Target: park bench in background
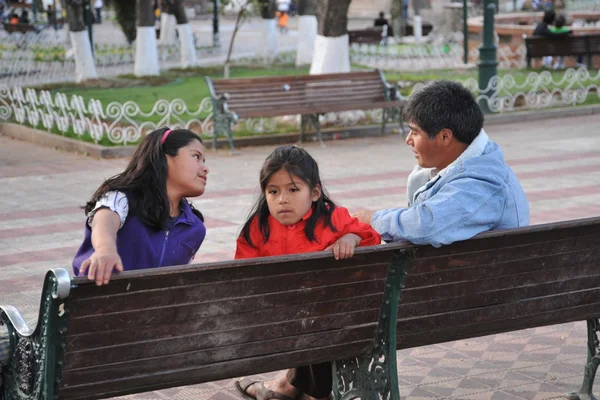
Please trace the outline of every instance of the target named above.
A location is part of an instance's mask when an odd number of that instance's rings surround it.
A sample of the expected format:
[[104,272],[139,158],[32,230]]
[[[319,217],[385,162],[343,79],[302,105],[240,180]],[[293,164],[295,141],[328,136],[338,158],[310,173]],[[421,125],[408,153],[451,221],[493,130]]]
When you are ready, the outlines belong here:
[[[370,27],[363,29],[349,30],[348,33],[350,43],[367,44],[379,44],[382,39],[382,33],[383,29],[380,27]],[[427,21],[422,24],[422,35],[426,36],[433,30],[433,25]],[[405,36],[414,36],[413,24],[409,21],[405,28]],[[394,33],[390,25],[388,28],[388,38],[394,37]]]
[[403,130],[401,111],[404,101],[400,99],[399,89],[394,85],[388,84],[382,72],[378,70],[330,74],[291,76],[278,76],[236,79],[217,79],[205,78],[209,87],[213,103],[214,135],[213,147],[216,147],[216,139],[219,134],[227,134],[231,149],[234,150],[231,129],[239,118],[251,118],[274,117],[289,115],[301,115],[301,141],[308,124],[312,124],[316,131],[318,139],[322,142],[319,120],[319,115],[331,112],[383,109],[382,134],[388,120],[397,121]]
[[596,218],[484,233],[470,240],[439,248],[398,243],[359,249],[351,260],[335,261],[329,253],[315,253],[128,272],[117,275],[108,286],[97,287],[85,278],[70,278],[65,270],[51,270],[46,277],[38,325],[30,332],[15,307],[0,307],[0,320],[7,323],[11,336],[11,360],[3,391],[4,399],[95,399],[255,374],[323,361],[333,361],[334,398],[399,398],[395,350],[573,321],[587,320],[589,344],[582,388],[569,398],[589,399],[598,362],[597,334],[600,329],[600,218]]
[[533,58],[538,58],[546,56],[585,56],[587,61],[588,68],[592,68],[592,55],[600,55],[600,34],[590,34],[588,35],[569,35],[562,37],[530,36],[524,35],[526,50],[527,65],[531,68],[531,62]]

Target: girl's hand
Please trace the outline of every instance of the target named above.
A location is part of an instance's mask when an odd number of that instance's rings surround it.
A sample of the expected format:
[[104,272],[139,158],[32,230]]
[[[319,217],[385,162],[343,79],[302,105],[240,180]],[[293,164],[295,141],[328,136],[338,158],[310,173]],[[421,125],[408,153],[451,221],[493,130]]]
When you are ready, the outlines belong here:
[[113,270],[114,269],[120,272],[124,270],[122,262],[120,257],[115,249],[99,249],[94,252],[90,258],[82,263],[80,270],[80,275],[83,275],[89,266],[88,277],[89,280],[95,280],[97,286],[101,286],[103,284],[108,284]]
[[326,250],[333,249],[334,258],[337,260],[342,259],[347,259],[353,256],[355,247],[359,245],[361,241],[361,237],[355,234],[346,234],[336,241],[333,245],[329,246]]

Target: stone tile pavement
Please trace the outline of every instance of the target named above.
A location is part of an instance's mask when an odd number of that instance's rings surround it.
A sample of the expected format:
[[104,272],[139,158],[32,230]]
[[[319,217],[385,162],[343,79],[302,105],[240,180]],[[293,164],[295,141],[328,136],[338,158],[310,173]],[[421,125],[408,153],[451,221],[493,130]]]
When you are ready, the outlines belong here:
[[[79,207],[88,199],[103,179],[121,171],[127,160],[98,160],[80,155],[60,152],[0,136],[0,303],[16,305],[28,320],[36,317],[43,275],[49,267],[68,267],[83,236],[83,213]],[[577,389],[582,380],[586,338],[585,322],[578,322],[398,351],[400,391],[403,398],[418,399],[445,398],[468,399],[546,399],[563,398],[566,392]],[[524,123],[490,126],[487,130],[490,136],[502,146],[507,161],[519,176],[531,203],[533,224],[600,215],[600,116],[587,116]],[[386,137],[329,142],[326,149],[312,143],[304,145],[319,162],[326,188],[337,202],[349,208],[364,207],[373,209],[406,205],[406,178],[415,163],[412,154],[399,135]],[[236,236],[248,213],[257,190],[259,167],[272,147],[243,148],[240,156],[231,157],[224,151],[207,154],[210,171],[206,195],[192,201],[207,217],[208,235],[195,261],[199,262],[232,259]],[[238,399],[230,380],[127,396],[128,399]],[[270,378],[282,372],[266,374]]]

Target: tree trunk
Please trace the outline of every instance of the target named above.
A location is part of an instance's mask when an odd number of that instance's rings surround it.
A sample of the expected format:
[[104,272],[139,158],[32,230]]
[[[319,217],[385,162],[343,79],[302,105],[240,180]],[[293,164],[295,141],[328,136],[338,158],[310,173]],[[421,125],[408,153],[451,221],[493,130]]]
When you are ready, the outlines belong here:
[[350,72],[349,47],[349,40],[347,32],[348,11],[351,0],[318,0],[317,6],[318,34],[315,43],[314,54],[310,71],[311,74],[319,74],[341,72]]
[[300,0],[298,8],[299,15],[298,28],[298,33],[296,65],[299,66],[304,65],[308,65],[312,62],[314,51],[314,46],[317,33],[317,26],[318,24],[316,15],[316,0]]
[[162,0],[161,18],[161,22],[159,45],[162,46],[167,46],[175,44],[177,40],[176,35],[176,18],[174,14],[173,6],[174,6],[172,1]]
[[196,53],[195,42],[193,32],[187,18],[184,5],[182,0],[172,0],[173,13],[176,19],[177,25],[177,29],[179,36],[181,55],[181,64],[182,68],[186,68],[196,66],[198,63]]
[[85,4],[83,0],[70,0],[67,2],[68,10],[68,19],[71,42],[73,46],[73,50],[76,68],[76,82],[81,82],[89,79],[93,79],[97,78],[96,68],[88,33],[84,20]]
[[275,16],[275,0],[260,0],[261,14],[263,21],[263,27],[262,40],[264,45],[262,55],[265,60],[271,60],[276,56],[277,50],[277,40]]
[[154,27],[154,14],[151,0],[138,0],[138,21],[136,45],[136,53],[134,69],[135,76],[150,76],[159,74],[158,57],[156,35]]
[[111,3],[115,10],[117,22],[118,22],[129,44],[132,44],[136,39],[136,20],[137,12],[136,5],[136,0],[118,0]]

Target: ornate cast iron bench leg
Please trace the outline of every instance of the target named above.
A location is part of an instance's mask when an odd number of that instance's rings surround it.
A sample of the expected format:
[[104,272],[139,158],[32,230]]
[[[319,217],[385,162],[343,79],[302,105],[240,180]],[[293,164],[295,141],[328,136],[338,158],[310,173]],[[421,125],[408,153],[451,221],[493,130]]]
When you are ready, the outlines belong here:
[[584,369],[584,378],[582,386],[578,392],[573,392],[568,395],[568,400],[596,400],[596,397],[592,394],[593,385],[597,370],[600,363],[600,343],[598,339],[598,333],[600,330],[600,321],[597,317],[593,319],[587,320],[588,344],[587,360]]
[[402,282],[405,275],[403,268],[409,257],[406,253],[396,255],[391,263],[386,284],[386,290],[377,329],[375,344],[369,353],[364,356],[333,362],[333,389],[334,399],[339,400],[361,399],[366,400],[400,400],[396,359],[396,326],[399,296],[402,286]]
[[50,400],[55,398],[55,388],[60,382],[62,359],[65,346],[64,336],[66,323],[66,315],[64,309],[64,299],[68,296],[70,288],[70,280],[68,272],[62,268],[47,273],[42,294],[42,301],[37,325],[34,331],[30,330],[18,311],[13,306],[1,306],[0,311],[0,319],[8,328],[10,344],[10,360],[4,371],[4,380],[0,395],[0,399],[13,400]]

